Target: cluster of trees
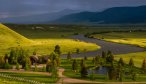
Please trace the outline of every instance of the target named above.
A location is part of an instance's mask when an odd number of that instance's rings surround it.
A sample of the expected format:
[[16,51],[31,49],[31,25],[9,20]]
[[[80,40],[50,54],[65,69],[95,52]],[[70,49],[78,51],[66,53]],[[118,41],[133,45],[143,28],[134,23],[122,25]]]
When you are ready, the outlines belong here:
[[[114,80],[123,81],[123,77],[124,78],[127,76],[131,78],[131,80],[136,81],[137,71],[136,66],[135,68],[134,62],[132,58],[130,59],[128,64],[125,63],[123,59],[124,58],[120,58],[119,61],[115,61],[114,58],[114,56],[111,51],[105,52],[103,51],[101,56],[99,56],[93,57],[92,62],[94,66],[94,67],[98,67],[103,66],[101,67],[106,67],[108,68],[107,75],[107,76],[109,80]],[[80,60],[80,61],[79,63],[79,59],[72,59],[72,70],[75,72],[80,72],[81,78],[85,78],[88,77],[88,69],[91,69],[87,66],[86,61],[89,59],[85,56],[84,58]],[[141,67],[142,72],[146,74],[146,59],[144,59],[142,65],[142,69]],[[71,60],[70,59],[71,57],[69,56],[71,56],[70,53],[69,53],[67,57],[67,59]],[[91,79],[94,79],[94,75],[90,73]]]
[[13,67],[10,65],[17,65],[18,70],[19,69],[19,65],[22,65],[22,68],[27,69],[29,69],[31,65],[31,62],[29,58],[28,51],[21,48],[13,48],[11,49],[9,54],[5,54],[5,56],[1,57],[0,58],[0,64],[1,68],[3,68],[8,69]]

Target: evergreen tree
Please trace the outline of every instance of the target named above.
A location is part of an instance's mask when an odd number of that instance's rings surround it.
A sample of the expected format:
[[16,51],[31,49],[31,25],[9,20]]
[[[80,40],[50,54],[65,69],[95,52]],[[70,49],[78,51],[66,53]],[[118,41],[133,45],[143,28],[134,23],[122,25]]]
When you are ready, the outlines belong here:
[[47,72],[51,72],[52,70],[53,65],[50,59],[48,59],[46,66],[46,70]]
[[83,67],[81,66],[85,65],[85,60],[83,59],[81,59],[80,66]]
[[60,55],[61,53],[60,47],[61,46],[57,45],[56,44],[54,52]]
[[86,78],[88,74],[86,65],[84,63],[81,68],[81,72],[80,70],[81,76],[82,78]]
[[56,58],[57,67],[61,66],[60,65],[60,61],[61,62],[59,57]]
[[2,68],[5,63],[6,63],[8,59],[6,60],[5,61],[3,56],[0,56],[0,68]]
[[114,56],[111,51],[108,51],[108,54],[106,58],[106,62],[113,63],[114,59]]
[[72,59],[71,58],[71,54],[72,53],[68,52],[67,57],[68,60]]
[[87,56],[84,56],[84,60],[87,60],[88,59]]
[[72,70],[74,70],[76,72],[78,68],[78,65],[76,60],[74,58],[72,65]]
[[7,59],[6,62],[3,66],[4,69],[11,69],[12,67],[9,63]]
[[117,70],[119,77],[119,81],[121,81],[122,83],[123,79],[123,73],[124,73],[122,64],[119,64],[118,66],[118,70]]
[[25,62],[25,66],[24,69],[26,70],[30,70],[31,68],[31,62],[29,58],[26,58]]
[[51,76],[53,79],[57,79],[58,77],[58,70],[54,68],[53,67]]
[[124,66],[125,62],[124,64],[123,58],[120,58],[118,62],[119,65]]
[[102,53],[102,58],[106,58],[106,54],[103,50]]
[[142,65],[142,69],[145,74],[146,74],[146,59],[144,59]]
[[132,58],[131,58],[129,62],[129,66],[133,67],[134,66],[134,62]]
[[93,56],[92,62],[95,66],[95,58]]
[[77,54],[81,53],[80,52],[79,48],[77,48],[76,51]]
[[101,57],[97,56],[95,58],[95,66],[99,66],[100,64],[100,58]]

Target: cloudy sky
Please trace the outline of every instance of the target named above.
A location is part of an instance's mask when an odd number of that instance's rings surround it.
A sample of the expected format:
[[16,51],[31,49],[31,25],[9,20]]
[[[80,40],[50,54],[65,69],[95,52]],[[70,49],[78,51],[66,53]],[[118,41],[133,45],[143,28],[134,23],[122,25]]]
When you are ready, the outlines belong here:
[[60,11],[66,9],[80,10],[89,11],[101,11],[105,9],[113,7],[130,6],[135,6],[146,5],[146,0],[0,0],[0,18],[5,17],[22,16],[37,14],[48,13]]

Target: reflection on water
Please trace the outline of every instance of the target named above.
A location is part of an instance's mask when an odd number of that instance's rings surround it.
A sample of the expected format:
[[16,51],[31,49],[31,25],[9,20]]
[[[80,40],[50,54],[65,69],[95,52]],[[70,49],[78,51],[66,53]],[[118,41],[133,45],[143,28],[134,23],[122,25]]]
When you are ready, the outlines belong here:
[[90,70],[92,69],[88,70],[88,74],[93,74],[91,73],[95,74],[99,74],[106,75],[109,69],[109,67],[105,67],[102,66],[98,67],[96,69]]

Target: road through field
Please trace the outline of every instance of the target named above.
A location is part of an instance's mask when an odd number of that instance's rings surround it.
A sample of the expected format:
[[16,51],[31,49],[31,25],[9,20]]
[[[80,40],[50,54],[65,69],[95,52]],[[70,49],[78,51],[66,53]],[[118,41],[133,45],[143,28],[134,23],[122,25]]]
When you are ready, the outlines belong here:
[[[75,58],[87,56],[87,57],[91,57],[99,55],[101,55],[102,51],[108,51],[108,50],[112,51],[113,54],[124,54],[137,52],[141,52],[145,50],[144,48],[139,47],[132,45],[122,44],[110,42],[105,41],[97,39],[84,37],[84,35],[77,35],[69,37],[72,39],[76,39],[82,41],[93,43],[95,43],[101,47],[101,48],[95,51],[88,52],[77,54],[73,54],[72,57]],[[60,57],[65,58],[66,58],[66,55],[63,55]]]

